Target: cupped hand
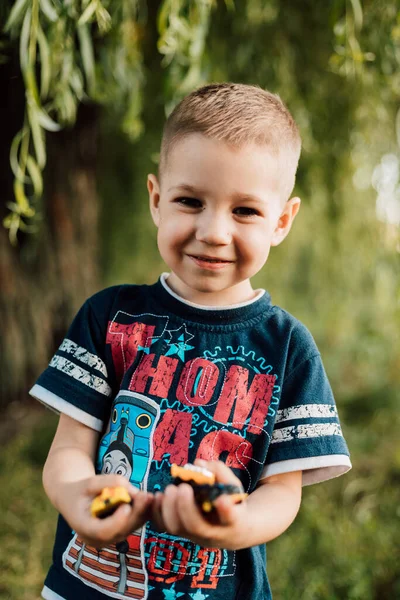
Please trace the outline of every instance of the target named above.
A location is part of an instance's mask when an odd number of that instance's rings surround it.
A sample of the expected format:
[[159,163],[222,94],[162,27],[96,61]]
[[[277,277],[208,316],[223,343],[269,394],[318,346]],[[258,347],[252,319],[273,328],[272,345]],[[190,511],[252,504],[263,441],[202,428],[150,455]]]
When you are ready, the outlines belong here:
[[[152,520],[159,531],[166,531],[173,535],[186,538],[202,546],[223,548],[232,550],[242,546],[242,540],[245,536],[247,516],[247,503],[235,504],[228,494],[219,496],[214,503],[215,510],[210,517],[204,515],[196,503],[192,487],[188,484],[183,483],[177,486],[173,485],[168,485],[163,494],[156,493],[152,508]],[[195,464],[206,468],[214,473],[218,483],[231,484],[241,486],[241,482],[227,466],[220,461],[210,461],[196,460]]]
[[[70,526],[79,536],[85,544],[99,548],[122,541],[133,531],[143,525],[150,516],[150,509],[153,499],[153,495],[147,492],[141,491],[131,485],[127,479],[118,475],[97,475],[93,477],[75,482],[67,482],[60,486],[58,503],[60,511]],[[93,500],[105,487],[117,487],[119,486],[126,488],[132,499],[132,505],[124,504],[119,506],[113,514],[103,519],[93,517],[90,512],[90,507]]]

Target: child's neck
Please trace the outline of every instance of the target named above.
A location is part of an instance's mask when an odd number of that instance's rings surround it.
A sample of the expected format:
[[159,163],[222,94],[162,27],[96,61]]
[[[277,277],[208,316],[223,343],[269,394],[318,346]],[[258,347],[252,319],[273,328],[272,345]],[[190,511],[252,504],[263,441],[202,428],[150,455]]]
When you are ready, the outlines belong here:
[[259,295],[259,291],[253,289],[249,280],[242,282],[236,286],[215,292],[202,292],[194,289],[188,286],[183,282],[173,273],[166,273],[163,278],[164,284],[177,296],[182,300],[199,306],[210,307],[217,307],[222,308],[253,301]]

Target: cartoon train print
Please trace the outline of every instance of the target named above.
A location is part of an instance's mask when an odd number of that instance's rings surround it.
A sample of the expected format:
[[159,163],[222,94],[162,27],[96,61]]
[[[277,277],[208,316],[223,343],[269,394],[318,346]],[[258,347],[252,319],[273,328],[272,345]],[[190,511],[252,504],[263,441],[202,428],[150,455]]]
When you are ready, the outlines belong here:
[[[109,429],[100,442],[96,466],[96,473],[113,473],[123,475],[138,489],[147,490],[148,475],[153,452],[152,441],[155,428],[160,416],[160,410],[157,403],[143,395],[135,392],[123,391],[118,394],[114,401]],[[72,574],[81,579],[88,585],[112,597],[121,599],[128,598],[143,599],[147,598],[148,577],[144,564],[144,539],[145,529],[141,528],[131,534],[122,542],[100,550],[85,545],[75,533],[63,556],[64,567]]]

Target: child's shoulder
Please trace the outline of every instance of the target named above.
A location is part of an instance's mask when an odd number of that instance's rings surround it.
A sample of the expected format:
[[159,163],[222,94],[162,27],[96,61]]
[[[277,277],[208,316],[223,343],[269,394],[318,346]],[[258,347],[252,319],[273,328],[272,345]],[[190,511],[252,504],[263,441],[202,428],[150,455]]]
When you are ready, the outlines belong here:
[[124,283],[107,287],[96,292],[85,301],[94,307],[106,304],[114,304],[117,302],[128,302],[146,295],[150,286],[138,284],[128,284]]
[[311,357],[320,354],[312,334],[306,325],[288,311],[277,305],[272,305],[268,314],[269,318],[266,322],[266,328],[271,331],[287,345],[288,353],[291,354],[295,353],[300,357]]
[[99,320],[113,318],[119,311],[132,313],[145,305],[148,299],[150,286],[137,284],[120,284],[107,287],[91,295],[84,303],[84,307],[97,317]]
[[273,323],[276,327],[284,330],[288,332],[297,339],[307,338],[308,339],[312,339],[312,335],[307,326],[296,317],[285,309],[277,305],[271,305],[271,309],[269,314],[271,323]]

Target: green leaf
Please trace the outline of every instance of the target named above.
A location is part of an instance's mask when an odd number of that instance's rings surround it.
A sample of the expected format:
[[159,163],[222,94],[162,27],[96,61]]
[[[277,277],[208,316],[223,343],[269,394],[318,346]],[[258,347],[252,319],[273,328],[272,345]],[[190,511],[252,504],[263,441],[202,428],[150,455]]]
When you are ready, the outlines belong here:
[[19,215],[22,216],[30,218],[34,216],[35,212],[34,208],[29,205],[25,205],[25,202],[22,207],[18,204],[15,202],[8,202],[7,201],[6,206],[11,212]]
[[42,108],[38,107],[36,109],[39,123],[44,130],[55,132],[61,130],[61,126],[52,119],[51,118]]
[[57,106],[57,110],[63,123],[74,123],[76,119],[77,103],[76,97],[72,92],[70,87],[66,87],[63,91],[62,96],[59,97]]
[[8,202],[7,201],[6,206],[11,212],[15,212],[19,214],[20,213],[20,209],[19,205],[15,202]]
[[30,183],[30,179],[26,176],[25,176],[24,172],[19,163],[19,150],[22,140],[29,132],[25,129],[21,129],[14,137],[11,145],[10,152],[10,165],[13,172],[16,178],[23,183]]
[[40,8],[47,18],[52,22],[56,22],[59,17],[59,16],[52,3],[51,0],[40,0]]
[[91,18],[95,12],[96,11],[97,3],[93,1],[88,6],[82,14],[77,23],[78,28],[79,27],[85,25]]
[[41,27],[38,28],[37,37],[40,55],[41,71],[41,76],[40,95],[41,99],[47,98],[49,90],[51,77],[51,68],[50,51],[47,40],[45,36]]
[[18,206],[18,210],[14,211],[20,213],[18,214],[23,214],[27,215],[33,210],[30,206],[29,201],[25,193],[24,186],[20,181],[14,179],[14,195]]
[[34,195],[38,198],[40,198],[43,192],[43,179],[42,174],[36,162],[32,156],[28,156],[27,161],[27,168],[31,178],[34,191]]
[[25,15],[21,31],[20,38],[20,59],[21,69],[23,72],[26,71],[28,64],[29,54],[28,50],[30,33],[31,20],[32,12],[29,7]]
[[107,32],[110,28],[112,24],[112,20],[110,15],[106,9],[100,5],[96,11],[96,18],[100,33],[103,34]]
[[79,40],[83,67],[87,83],[88,91],[89,95],[93,95],[95,86],[95,67],[93,47],[91,38],[88,27],[86,25],[82,25],[77,28],[77,32]]
[[23,20],[23,16],[25,7],[28,3],[28,0],[17,0],[17,1],[12,8],[6,23],[4,27],[4,31],[7,32],[14,26]]
[[36,105],[32,103],[28,103],[27,111],[28,115],[28,118],[32,134],[32,137],[36,155],[38,165],[40,169],[43,169],[46,163],[46,154],[44,141],[44,137],[42,129],[40,125],[39,119],[38,110]]
[[78,100],[82,100],[85,96],[83,80],[83,75],[79,69],[75,69],[70,77],[70,86],[76,96]]
[[18,241],[17,238],[17,234],[19,227],[21,219],[19,215],[15,213],[12,213],[5,218],[3,222],[4,226],[9,229],[9,235],[10,243],[14,246],[16,246]]
[[164,0],[158,14],[157,25],[158,30],[161,36],[162,35],[164,34],[167,28],[168,21],[170,12],[171,12],[171,4],[170,0]]
[[8,229],[11,225],[12,220],[14,216],[12,213],[10,214],[9,214],[5,217],[4,218],[2,222],[4,227]]
[[26,89],[26,93],[27,101],[33,103],[38,106],[40,106],[40,101],[34,69],[29,64],[24,74],[25,83]]
[[360,0],[351,0],[351,3],[353,10],[355,26],[358,31],[361,30],[363,22],[363,12]]

